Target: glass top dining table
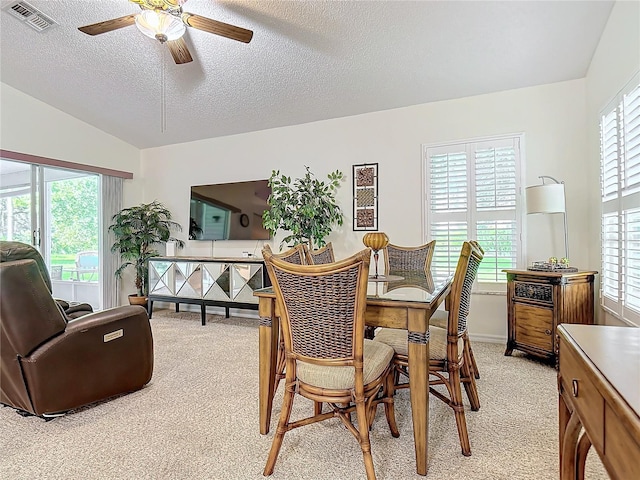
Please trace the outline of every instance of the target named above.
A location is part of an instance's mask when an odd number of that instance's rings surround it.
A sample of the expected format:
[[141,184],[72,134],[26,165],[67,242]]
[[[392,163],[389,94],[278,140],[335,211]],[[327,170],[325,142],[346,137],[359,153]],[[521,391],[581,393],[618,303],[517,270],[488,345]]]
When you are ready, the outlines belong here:
[[452,276],[448,274],[435,275],[431,272],[396,271],[392,274],[387,276],[380,275],[377,279],[372,276],[369,277],[367,295],[368,301],[378,298],[388,301],[404,301],[424,303],[430,303],[434,297],[438,297],[442,293],[442,289],[446,288],[451,285]]
[[[366,326],[408,330],[408,356],[410,376],[410,398],[413,427],[417,473],[423,476],[427,474],[429,390],[428,382],[429,348],[429,320],[451,290],[452,275],[434,272],[395,272],[387,278],[370,278],[367,294],[367,307],[365,313]],[[260,318],[259,335],[259,412],[260,434],[267,434],[270,428],[272,404],[279,377],[282,378],[284,363],[279,357],[278,347],[280,339],[279,317],[273,287],[268,287],[254,291],[254,295],[259,298],[259,314]]]

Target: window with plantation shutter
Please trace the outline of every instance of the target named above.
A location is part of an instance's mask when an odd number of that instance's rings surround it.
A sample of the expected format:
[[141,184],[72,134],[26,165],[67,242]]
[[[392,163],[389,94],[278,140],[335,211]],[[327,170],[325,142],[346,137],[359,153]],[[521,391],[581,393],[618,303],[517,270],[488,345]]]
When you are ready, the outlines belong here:
[[605,309],[620,318],[640,325],[640,86],[637,76],[616,97],[602,113],[600,119],[602,219],[601,225],[602,247],[601,302]]
[[499,137],[452,144],[424,146],[423,151],[425,194],[426,241],[436,240],[436,246],[431,268],[440,273],[454,273],[462,243],[466,240],[477,240],[486,252],[478,273],[478,284],[487,284],[487,289],[492,289],[488,284],[505,283],[506,277],[502,270],[516,267],[521,256],[521,219],[518,203],[521,181],[521,150],[522,135]]

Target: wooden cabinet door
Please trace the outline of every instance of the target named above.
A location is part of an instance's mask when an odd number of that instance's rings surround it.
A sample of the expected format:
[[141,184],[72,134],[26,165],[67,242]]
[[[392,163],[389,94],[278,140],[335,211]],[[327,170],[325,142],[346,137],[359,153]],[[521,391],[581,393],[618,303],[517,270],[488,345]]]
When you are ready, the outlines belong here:
[[514,314],[516,319],[514,335],[516,343],[527,345],[544,351],[549,353],[553,353],[553,309],[536,306],[515,302],[514,307]]

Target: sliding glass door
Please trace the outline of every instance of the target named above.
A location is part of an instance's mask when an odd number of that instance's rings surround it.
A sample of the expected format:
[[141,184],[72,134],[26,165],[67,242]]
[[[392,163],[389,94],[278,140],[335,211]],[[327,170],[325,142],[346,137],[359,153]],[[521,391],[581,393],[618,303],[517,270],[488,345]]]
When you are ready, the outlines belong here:
[[39,249],[50,271],[54,296],[65,300],[90,303],[96,311],[102,308],[101,279],[99,268],[100,199],[98,175],[80,171],[42,166],[0,159],[0,239],[29,243]]

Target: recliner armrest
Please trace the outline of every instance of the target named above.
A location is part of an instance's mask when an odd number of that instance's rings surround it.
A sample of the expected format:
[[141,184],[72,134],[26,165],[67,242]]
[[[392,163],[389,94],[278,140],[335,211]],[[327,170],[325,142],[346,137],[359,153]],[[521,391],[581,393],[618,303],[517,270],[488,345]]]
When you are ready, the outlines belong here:
[[60,299],[54,298],[54,299],[60,307],[64,310],[68,309],[69,308],[69,304],[67,301]]
[[54,299],[61,310],[64,316],[66,323],[74,319],[88,314],[93,313],[93,308],[89,303],[72,302],[70,303],[64,300],[58,299]]
[[72,333],[78,330],[93,328],[99,325],[105,325],[123,319],[136,316],[144,316],[148,323],[148,316],[145,308],[137,305],[127,306],[117,307],[101,311],[88,314],[81,317],[69,320],[65,333]]

